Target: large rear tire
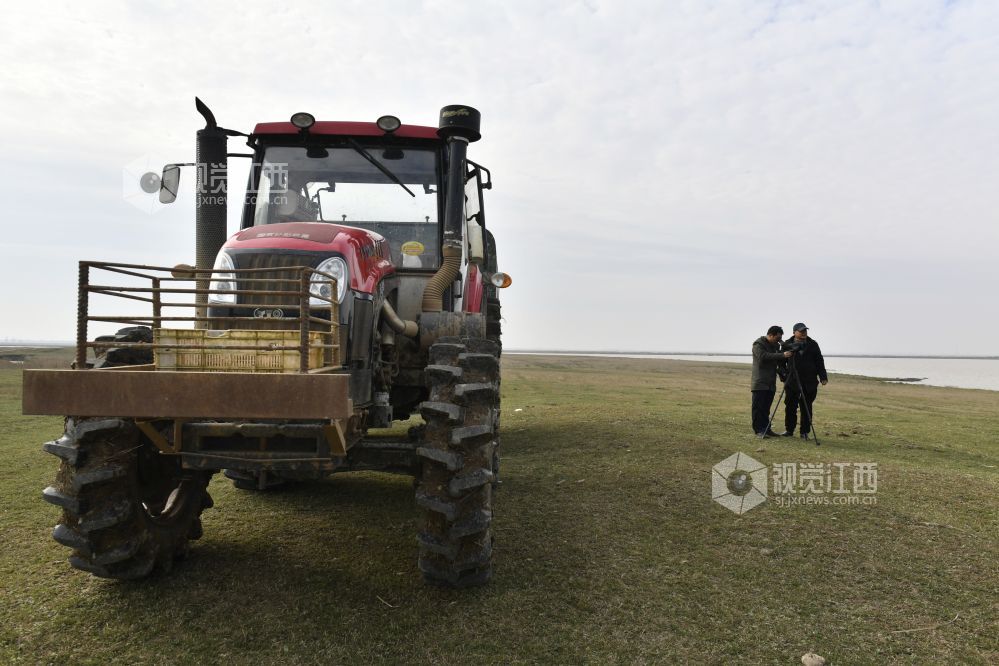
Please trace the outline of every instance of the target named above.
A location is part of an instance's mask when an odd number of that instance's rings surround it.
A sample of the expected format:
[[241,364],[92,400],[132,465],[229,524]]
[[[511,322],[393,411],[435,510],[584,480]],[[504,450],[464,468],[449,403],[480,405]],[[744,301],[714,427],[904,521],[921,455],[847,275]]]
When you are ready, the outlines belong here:
[[421,460],[421,472],[417,486],[417,503],[424,510],[419,539],[419,566],[427,583],[451,587],[466,587],[484,584],[492,575],[493,538],[491,533],[495,440],[497,429],[497,403],[499,391],[499,349],[495,342],[480,338],[446,337],[431,346],[426,376],[430,391],[429,400],[422,404],[421,411],[426,424],[417,453]]
[[67,418],[65,432],[61,438],[43,445],[44,450],[62,460],[55,484],[43,490],[43,499],[64,509],[62,519],[53,531],[53,539],[73,550],[69,560],[72,566],[100,577],[116,579],[135,579],[145,577],[156,569],[168,571],[176,560],[186,556],[190,541],[202,536],[201,511],[213,505],[206,489],[211,473],[182,469],[178,456],[162,455],[142,434],[131,420],[114,418],[96,419]]

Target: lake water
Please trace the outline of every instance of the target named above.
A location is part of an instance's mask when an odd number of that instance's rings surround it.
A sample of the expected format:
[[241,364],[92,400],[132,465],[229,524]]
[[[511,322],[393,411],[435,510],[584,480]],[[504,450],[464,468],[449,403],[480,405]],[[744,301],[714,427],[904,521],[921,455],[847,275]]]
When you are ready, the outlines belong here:
[[[825,356],[828,372],[892,379],[920,379],[909,383],[949,387],[981,389],[999,391],[999,358],[939,358]],[[507,353],[516,354],[637,358],[739,363],[750,365],[752,360],[750,355],[728,354],[642,354],[608,353],[526,352],[508,351]],[[20,345],[0,346],[0,351],[9,352],[26,348]]]
[[[829,372],[893,379],[917,378],[921,381],[907,383],[999,391],[999,359],[914,358],[825,356],[826,367]],[[750,355],[627,354],[593,353],[581,354],[559,353],[550,353],[546,355],[563,355],[684,360],[751,364],[752,360]]]

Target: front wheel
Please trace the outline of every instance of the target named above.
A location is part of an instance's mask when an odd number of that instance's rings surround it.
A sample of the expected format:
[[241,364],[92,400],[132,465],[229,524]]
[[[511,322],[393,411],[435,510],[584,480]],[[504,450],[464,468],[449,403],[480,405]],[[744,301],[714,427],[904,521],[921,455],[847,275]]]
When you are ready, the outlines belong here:
[[145,577],[157,568],[168,571],[176,560],[187,554],[189,541],[202,536],[201,512],[213,504],[206,489],[211,473],[182,469],[179,457],[161,454],[142,434],[131,420],[114,418],[100,419],[67,418],[64,436],[43,446],[44,450],[62,460],[55,484],[43,490],[43,499],[64,509],[62,519],[53,531],[54,540],[74,551],[68,560],[72,566],[100,577],[116,579],[135,579]]
[[417,486],[417,503],[423,510],[422,526],[418,538],[420,548],[419,565],[427,583],[452,587],[466,587],[484,584],[492,576],[492,500],[498,419],[497,404],[499,389],[499,348],[495,342],[480,338],[444,337],[430,347],[426,377],[430,391],[429,400],[422,404],[421,411],[426,424],[417,453],[421,460],[421,473]]

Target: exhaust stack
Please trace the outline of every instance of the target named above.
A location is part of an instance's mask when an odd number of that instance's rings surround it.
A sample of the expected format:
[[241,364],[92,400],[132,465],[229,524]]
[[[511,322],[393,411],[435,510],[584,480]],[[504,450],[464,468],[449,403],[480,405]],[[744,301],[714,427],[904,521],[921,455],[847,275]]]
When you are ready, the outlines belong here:
[[[196,148],[196,190],[195,194],[196,238],[196,269],[213,269],[215,259],[226,239],[227,223],[227,133],[219,127],[212,112],[200,99],[196,98],[196,108],[206,121],[206,127],[197,131]],[[207,294],[201,293],[196,296],[198,316],[207,316]],[[210,282],[209,273],[199,274],[196,288],[207,290]]]
[[423,312],[441,312],[443,308],[443,294],[459,275],[462,252],[462,226],[464,219],[464,186],[465,162],[468,144],[480,139],[480,113],[475,108],[459,105],[451,105],[441,108],[438,135],[447,141],[448,160],[447,191],[443,234],[442,263],[440,268],[428,282],[423,293],[422,308]]

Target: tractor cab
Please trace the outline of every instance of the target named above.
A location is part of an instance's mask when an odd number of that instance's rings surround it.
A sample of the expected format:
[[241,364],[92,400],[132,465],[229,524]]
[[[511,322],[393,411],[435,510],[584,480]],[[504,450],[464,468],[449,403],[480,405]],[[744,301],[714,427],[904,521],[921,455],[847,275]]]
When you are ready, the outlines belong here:
[[[249,185],[242,227],[306,222],[356,227],[376,233],[388,243],[390,261],[396,269],[436,270],[440,260],[443,178],[442,144],[430,128],[419,127],[403,133],[417,136],[358,137],[315,133],[292,135],[290,142],[284,134],[255,134],[257,156]],[[323,123],[324,129],[343,132],[357,129],[355,123]],[[273,132],[276,128],[271,124],[257,129]]]

